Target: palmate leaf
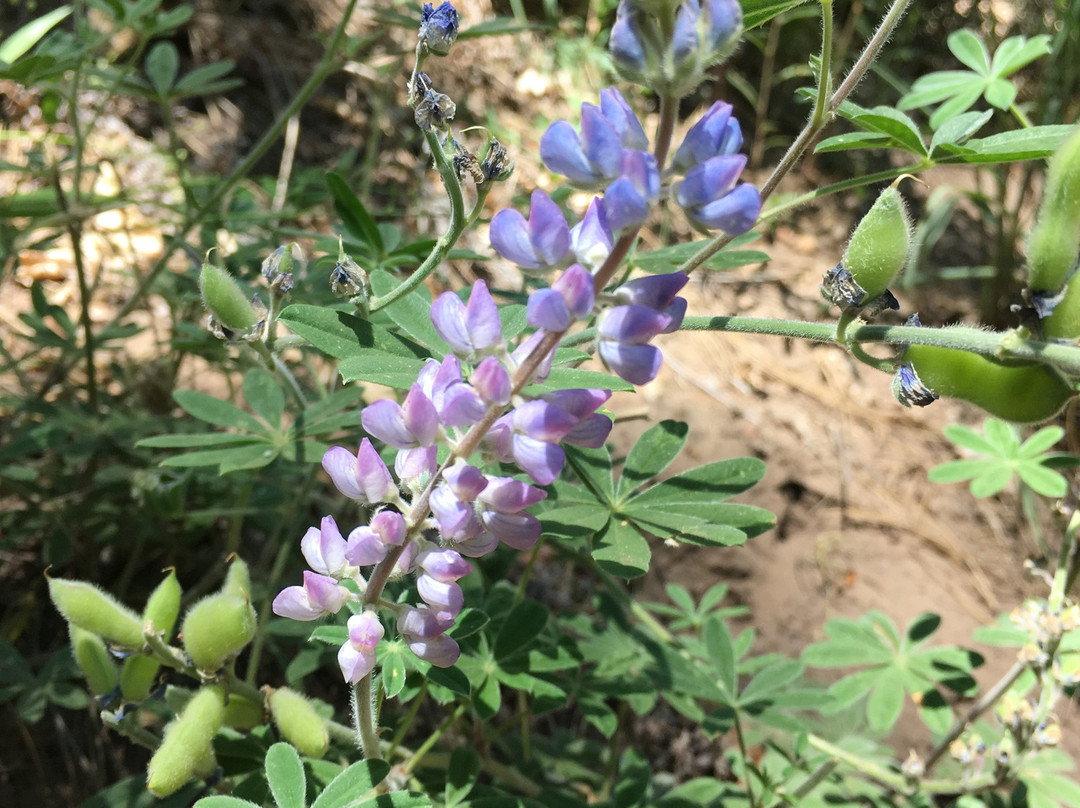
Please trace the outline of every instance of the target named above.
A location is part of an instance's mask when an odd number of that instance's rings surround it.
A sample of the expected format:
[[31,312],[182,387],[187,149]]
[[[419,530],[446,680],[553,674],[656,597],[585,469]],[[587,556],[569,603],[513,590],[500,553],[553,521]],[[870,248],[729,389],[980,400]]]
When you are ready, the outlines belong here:
[[387,330],[346,312],[324,307],[302,304],[293,304],[284,309],[279,320],[318,349],[337,359],[357,356],[370,349],[405,357],[423,358],[429,355],[426,349]]
[[[399,299],[384,309],[387,315],[410,337],[428,349],[434,358],[442,359],[451,349],[438,335],[431,319],[431,309],[432,303],[428,289],[422,287]],[[402,283],[384,270],[374,270],[370,275],[371,288],[375,295],[380,296],[386,295]]]
[[659,475],[680,453],[685,443],[688,432],[687,424],[672,420],[665,420],[652,427],[643,434],[633,446],[625,461],[618,486],[618,496],[624,497],[643,484]]

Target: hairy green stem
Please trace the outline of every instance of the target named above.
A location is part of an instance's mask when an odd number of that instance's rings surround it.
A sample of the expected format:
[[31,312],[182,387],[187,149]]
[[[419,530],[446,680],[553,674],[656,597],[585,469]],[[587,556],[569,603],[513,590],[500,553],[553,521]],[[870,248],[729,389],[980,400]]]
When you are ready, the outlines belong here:
[[[445,258],[464,230],[467,223],[460,183],[437,132],[429,131],[424,134],[433,156],[435,164],[445,187],[451,203],[451,216],[446,232],[437,241],[431,252],[420,266],[404,281],[385,295],[371,298],[369,302],[369,312],[375,312],[393,303],[418,288]],[[452,137],[448,136],[448,142],[452,142]]]
[[827,121],[826,105],[832,82],[831,69],[833,38],[833,25],[832,0],[820,0],[822,8],[822,44],[818,85],[815,106],[811,121],[821,128]]

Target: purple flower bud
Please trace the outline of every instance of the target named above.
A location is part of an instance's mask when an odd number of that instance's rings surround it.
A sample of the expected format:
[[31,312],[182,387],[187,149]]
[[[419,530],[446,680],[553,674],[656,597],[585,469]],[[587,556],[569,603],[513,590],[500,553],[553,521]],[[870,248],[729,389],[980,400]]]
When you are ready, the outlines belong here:
[[431,311],[432,322],[439,336],[458,354],[469,357],[492,348],[502,337],[498,309],[483,280],[478,280],[473,285],[467,306],[454,292],[443,292],[433,304]]
[[688,171],[684,180],[676,184],[673,190],[677,202],[682,206],[693,221],[705,227],[722,230],[730,235],[739,235],[752,228],[760,212],[761,202],[758,190],[747,183],[736,186],[737,179],[745,164],[746,157],[742,155],[720,155],[709,159]]
[[376,514],[371,521],[370,526],[384,544],[392,546],[400,545],[405,539],[407,527],[403,516],[398,511],[384,510]]
[[642,40],[641,32],[636,24],[636,16],[631,5],[626,0],[622,0],[617,7],[616,20],[610,34],[609,47],[613,60],[618,68],[635,78],[647,69],[647,61],[645,46]]
[[426,475],[432,475],[437,470],[437,446],[434,445],[401,450],[397,454],[395,460],[395,470],[402,481],[414,481],[422,479]]
[[654,337],[664,331],[671,324],[671,316],[640,305],[625,305],[606,310],[599,320],[597,330],[601,340],[636,345],[646,344]]
[[440,581],[428,574],[424,573],[418,576],[416,580],[417,590],[420,596],[432,609],[440,619],[453,619],[458,615],[463,607],[463,594],[459,585],[452,581]]
[[356,650],[373,651],[384,635],[384,629],[376,614],[370,610],[362,613],[350,616],[347,622],[349,642]]
[[447,55],[458,35],[458,17],[456,9],[450,2],[444,2],[436,8],[426,2],[422,8],[421,21],[418,37],[424,48],[427,52],[441,56]]
[[737,40],[742,24],[742,9],[738,0],[703,0],[702,20],[705,24],[704,36],[711,51],[715,54],[711,61],[715,61],[726,56]]
[[456,497],[463,501],[468,502],[474,501],[481,492],[489,485],[489,481],[478,468],[459,461],[445,471],[443,477],[447,484],[451,489]]
[[301,551],[311,569],[320,574],[336,578],[340,577],[347,563],[345,558],[346,542],[332,516],[325,516],[321,522],[321,528],[310,527],[301,541]]
[[487,407],[484,401],[476,390],[468,384],[458,383],[449,387],[441,397],[437,405],[441,420],[444,425],[450,427],[472,426],[484,417]]
[[541,501],[547,497],[546,492],[513,478],[491,478],[487,487],[476,498],[491,510],[509,514],[516,513]]
[[436,580],[445,583],[454,582],[473,571],[473,567],[457,552],[451,549],[439,548],[432,546],[421,551],[417,557],[417,563],[427,574]]
[[339,648],[338,657],[339,668],[345,681],[351,684],[356,684],[373,670],[376,663],[376,654],[374,650],[358,650],[350,643],[345,643]]
[[656,347],[645,344],[628,344],[611,340],[601,340],[598,347],[598,353],[608,368],[621,378],[635,385],[642,385],[654,379],[658,373],[662,364],[662,354]]
[[571,231],[571,246],[577,261],[594,270],[604,263],[613,248],[614,238],[610,225],[608,223],[603,198],[595,196],[590,203],[584,218]]
[[612,419],[601,413],[594,413],[587,416],[577,423],[564,439],[564,442],[587,448],[601,448],[606,441],[612,429],[613,425]]
[[395,573],[399,575],[405,575],[413,571],[415,567],[415,560],[419,550],[417,542],[413,541],[406,545],[404,550],[399,557],[395,565]]
[[485,511],[481,518],[487,530],[505,544],[518,550],[528,550],[536,543],[542,532],[541,522],[534,516],[526,512],[507,514],[494,511]]
[[332,578],[309,571],[303,571],[303,585],[288,587],[278,594],[272,605],[273,612],[280,616],[301,621],[309,621],[321,618],[325,615],[337,613],[343,606],[349,593]]
[[636,279],[623,284],[614,291],[614,296],[619,303],[640,305],[662,312],[675,300],[678,293],[690,279],[684,271],[665,274],[652,275]]
[[658,198],[660,189],[660,174],[655,158],[646,152],[625,150],[620,157],[619,176],[605,191],[604,200],[607,222],[613,231],[639,225],[647,218],[649,207]]
[[649,141],[640,122],[623,97],[616,88],[610,87],[600,91],[600,107],[604,116],[612,125],[619,136],[623,149],[638,150],[647,150],[649,146]]
[[427,605],[421,605],[417,607],[406,606],[397,617],[397,627],[399,634],[411,639],[429,640],[438,637],[453,625],[453,620],[441,620]]
[[678,69],[691,56],[698,50],[699,40],[697,24],[700,13],[700,7],[697,0],[691,0],[691,2],[684,2],[678,9],[670,47],[674,66]]
[[417,640],[409,643],[410,650],[419,658],[436,667],[448,668],[454,665],[460,656],[460,648],[453,638],[444,634],[429,640]]
[[743,142],[742,134],[738,121],[732,117],[732,105],[718,100],[689,131],[672,160],[673,167],[684,172],[716,156],[732,155],[739,151]]
[[367,566],[379,563],[385,558],[387,551],[387,544],[383,542],[378,534],[369,526],[361,526],[354,529],[349,535],[346,545],[345,555],[350,564],[359,567]]
[[322,461],[323,468],[330,476],[336,487],[342,494],[351,499],[377,504],[390,498],[398,491],[385,464],[368,439],[364,437],[356,455],[341,447],[332,447],[325,454]]
[[512,386],[508,372],[494,356],[484,358],[474,370],[470,378],[470,383],[484,401],[493,404],[505,405],[509,403]]
[[556,203],[544,191],[536,190],[531,197],[530,214],[527,222],[516,210],[507,209],[497,212],[490,223],[489,235],[492,246],[498,254],[516,264],[523,270],[544,270],[557,265],[565,258],[570,248],[570,230],[565,217]]

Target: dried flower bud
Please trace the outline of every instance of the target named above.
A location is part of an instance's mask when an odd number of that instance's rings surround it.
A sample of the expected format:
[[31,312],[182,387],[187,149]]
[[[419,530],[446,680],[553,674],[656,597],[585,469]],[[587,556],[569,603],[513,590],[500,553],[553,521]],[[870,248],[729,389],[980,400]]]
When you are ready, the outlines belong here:
[[425,3],[422,8],[421,22],[418,37],[421,47],[424,52],[440,56],[446,56],[458,35],[458,15],[456,10],[450,2],[443,2],[436,8],[429,4]]

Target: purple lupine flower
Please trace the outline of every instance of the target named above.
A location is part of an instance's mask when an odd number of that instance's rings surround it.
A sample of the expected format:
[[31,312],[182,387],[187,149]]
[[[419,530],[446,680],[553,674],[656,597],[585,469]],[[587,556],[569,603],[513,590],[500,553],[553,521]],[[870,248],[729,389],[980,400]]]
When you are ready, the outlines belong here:
[[618,177],[621,152],[625,149],[640,149],[640,123],[635,127],[626,118],[617,102],[612,99],[608,103],[616,118],[614,122],[606,117],[602,108],[586,102],[581,105],[580,135],[568,121],[557,121],[548,127],[541,139],[540,150],[542,160],[551,171],[567,177],[572,183],[585,187],[597,188]]
[[689,131],[672,159],[672,166],[683,173],[715,156],[734,155],[742,147],[743,139],[739,123],[732,115],[732,106],[724,101],[716,101]]
[[705,0],[702,4],[702,23],[703,35],[707,45],[714,55],[711,62],[726,55],[736,42],[742,27],[742,9],[738,0]]
[[532,514],[525,512],[509,514],[491,510],[483,510],[480,516],[481,521],[489,534],[512,548],[523,551],[531,549],[542,534],[542,527],[540,521]]
[[303,574],[303,586],[288,586],[276,596],[272,605],[272,611],[277,615],[300,621],[312,621],[329,614],[335,614],[341,609],[349,595],[348,590],[341,586],[332,578],[305,570]]
[[682,67],[684,62],[698,51],[700,42],[698,34],[697,25],[700,14],[700,7],[697,0],[689,0],[680,5],[676,13],[676,20],[669,47],[672,57],[673,65],[677,68]]
[[671,322],[661,333],[671,333],[681,326],[687,307],[687,299],[676,296],[689,280],[685,272],[676,272],[666,274],[647,276],[630,281],[622,285],[614,291],[614,298],[619,303],[645,306],[671,317]]
[[648,138],[639,120],[623,97],[615,87],[609,87],[600,91],[600,107],[604,116],[612,125],[620,137],[620,141],[625,149],[636,150],[647,150],[649,146]]
[[340,647],[338,655],[338,663],[345,681],[354,684],[373,670],[376,662],[375,650],[384,633],[383,627],[376,614],[370,611],[350,616],[347,622],[349,640]]
[[499,538],[481,526],[481,532],[477,535],[473,537],[454,542],[456,549],[464,555],[475,558],[483,557],[496,549],[499,543]]
[[612,308],[602,315],[597,326],[599,338],[598,353],[609,368],[620,377],[635,385],[645,384],[655,378],[662,364],[662,356],[659,349],[647,344],[654,337],[666,330],[673,320],[671,316],[644,306],[634,304]]
[[429,605],[440,619],[451,619],[456,618],[463,608],[464,600],[463,592],[458,584],[453,581],[440,581],[426,572],[417,576],[416,582],[417,590],[422,600]]
[[590,269],[594,270],[603,264],[613,248],[614,237],[607,219],[603,197],[594,197],[589,206],[583,219],[570,230],[571,247],[577,261]]
[[511,430],[509,451],[514,463],[540,485],[550,484],[559,475],[565,462],[565,452],[558,444],[573,428],[579,419],[556,406],[540,400],[532,400],[524,403],[509,414]]
[[624,150],[620,158],[618,178],[606,189],[604,196],[607,222],[613,231],[642,224],[647,218],[649,207],[658,198],[660,189],[660,174],[655,158],[647,152]]
[[561,263],[570,249],[570,230],[565,217],[556,203],[544,191],[536,190],[532,193],[528,221],[517,210],[505,209],[496,213],[490,224],[489,237],[492,246],[498,254],[514,263],[523,270],[546,270]]
[[[548,333],[543,329],[538,329],[521,343],[511,354],[511,359],[516,367],[520,366],[531,354]],[[543,382],[549,375],[554,354],[555,347],[552,347],[539,364],[533,376],[533,382]]]
[[470,426],[482,418],[486,410],[485,402],[473,387],[463,382],[460,361],[454,354],[448,354],[440,363],[433,360],[427,360],[419,375],[418,383],[434,405],[441,421],[446,426]]
[[541,501],[546,498],[547,492],[523,482],[509,477],[490,478],[484,490],[478,493],[477,499],[488,508],[502,513],[515,514]]
[[637,24],[637,16],[633,8],[627,0],[621,0],[617,6],[615,22],[611,30],[609,40],[609,48],[613,60],[618,69],[631,78],[641,77],[648,67],[648,58],[642,32]]
[[491,404],[506,405],[510,399],[512,386],[509,374],[504,366],[494,356],[489,356],[480,362],[471,375],[469,382],[483,400]]
[[676,200],[684,209],[691,220],[700,225],[712,229],[719,229],[730,235],[739,235],[751,229],[757,220],[761,207],[760,195],[757,189],[748,183],[735,184],[746,162],[745,155],[720,155],[711,158],[693,167],[673,189]]
[[601,340],[597,351],[607,367],[620,377],[634,385],[643,385],[654,379],[662,366],[662,355],[657,347],[646,344],[627,344],[610,340]]
[[419,552],[417,558],[417,564],[427,575],[440,582],[447,583],[456,581],[472,572],[474,567],[454,550],[430,545]]
[[404,518],[399,512],[388,510],[382,510],[372,518],[370,525],[379,537],[381,541],[390,546],[396,546],[402,544],[406,536],[407,526]]
[[501,324],[497,307],[483,280],[478,280],[473,285],[467,306],[454,292],[445,292],[436,299],[431,308],[432,322],[438,334],[452,349],[455,353],[467,358],[490,350],[502,339]]
[[443,2],[436,8],[427,3],[423,4],[418,38],[425,50],[430,53],[441,56],[447,55],[458,35],[458,15],[456,10],[450,2]]
[[323,455],[322,466],[330,476],[336,488],[346,497],[359,501],[375,504],[389,500],[397,494],[397,488],[385,464],[369,440],[365,437],[361,442],[356,456],[342,447],[332,447]]
[[460,648],[455,640],[444,634],[427,640],[413,640],[407,644],[414,655],[436,667],[443,668],[448,668],[454,665],[460,656]]
[[347,565],[346,556],[346,542],[332,516],[327,516],[322,519],[320,528],[310,527],[301,541],[301,551],[310,568],[321,575],[337,578],[341,577]]
[[569,389],[544,394],[543,398],[568,412],[579,420],[563,439],[563,442],[588,448],[599,448],[604,445],[614,425],[609,417],[596,411],[611,395],[611,391],[594,389]]
[[369,434],[385,443],[400,449],[432,446],[438,434],[439,422],[437,409],[418,383],[414,382],[402,405],[391,399],[377,400],[362,410],[361,417],[363,427]]
[[401,480],[405,483],[420,481],[427,475],[433,474],[437,468],[437,445],[432,445],[400,450],[395,457],[395,470]]
[[575,264],[569,268],[549,287],[535,291],[530,295],[527,306],[527,321],[529,325],[553,331],[565,331],[574,321],[583,319],[591,313],[595,299],[593,276],[582,266]]
[[371,526],[359,526],[350,532],[346,545],[345,556],[351,564],[357,567],[369,566],[380,563],[385,557],[387,553],[387,545]]
[[396,575],[407,575],[415,569],[415,560],[419,550],[417,542],[413,541],[405,545],[405,549],[401,554],[396,562],[394,570]]
[[480,535],[484,531],[469,500],[465,500],[455,493],[450,485],[441,484],[432,491],[429,501],[430,507],[438,526],[440,534],[445,541],[462,542]]

